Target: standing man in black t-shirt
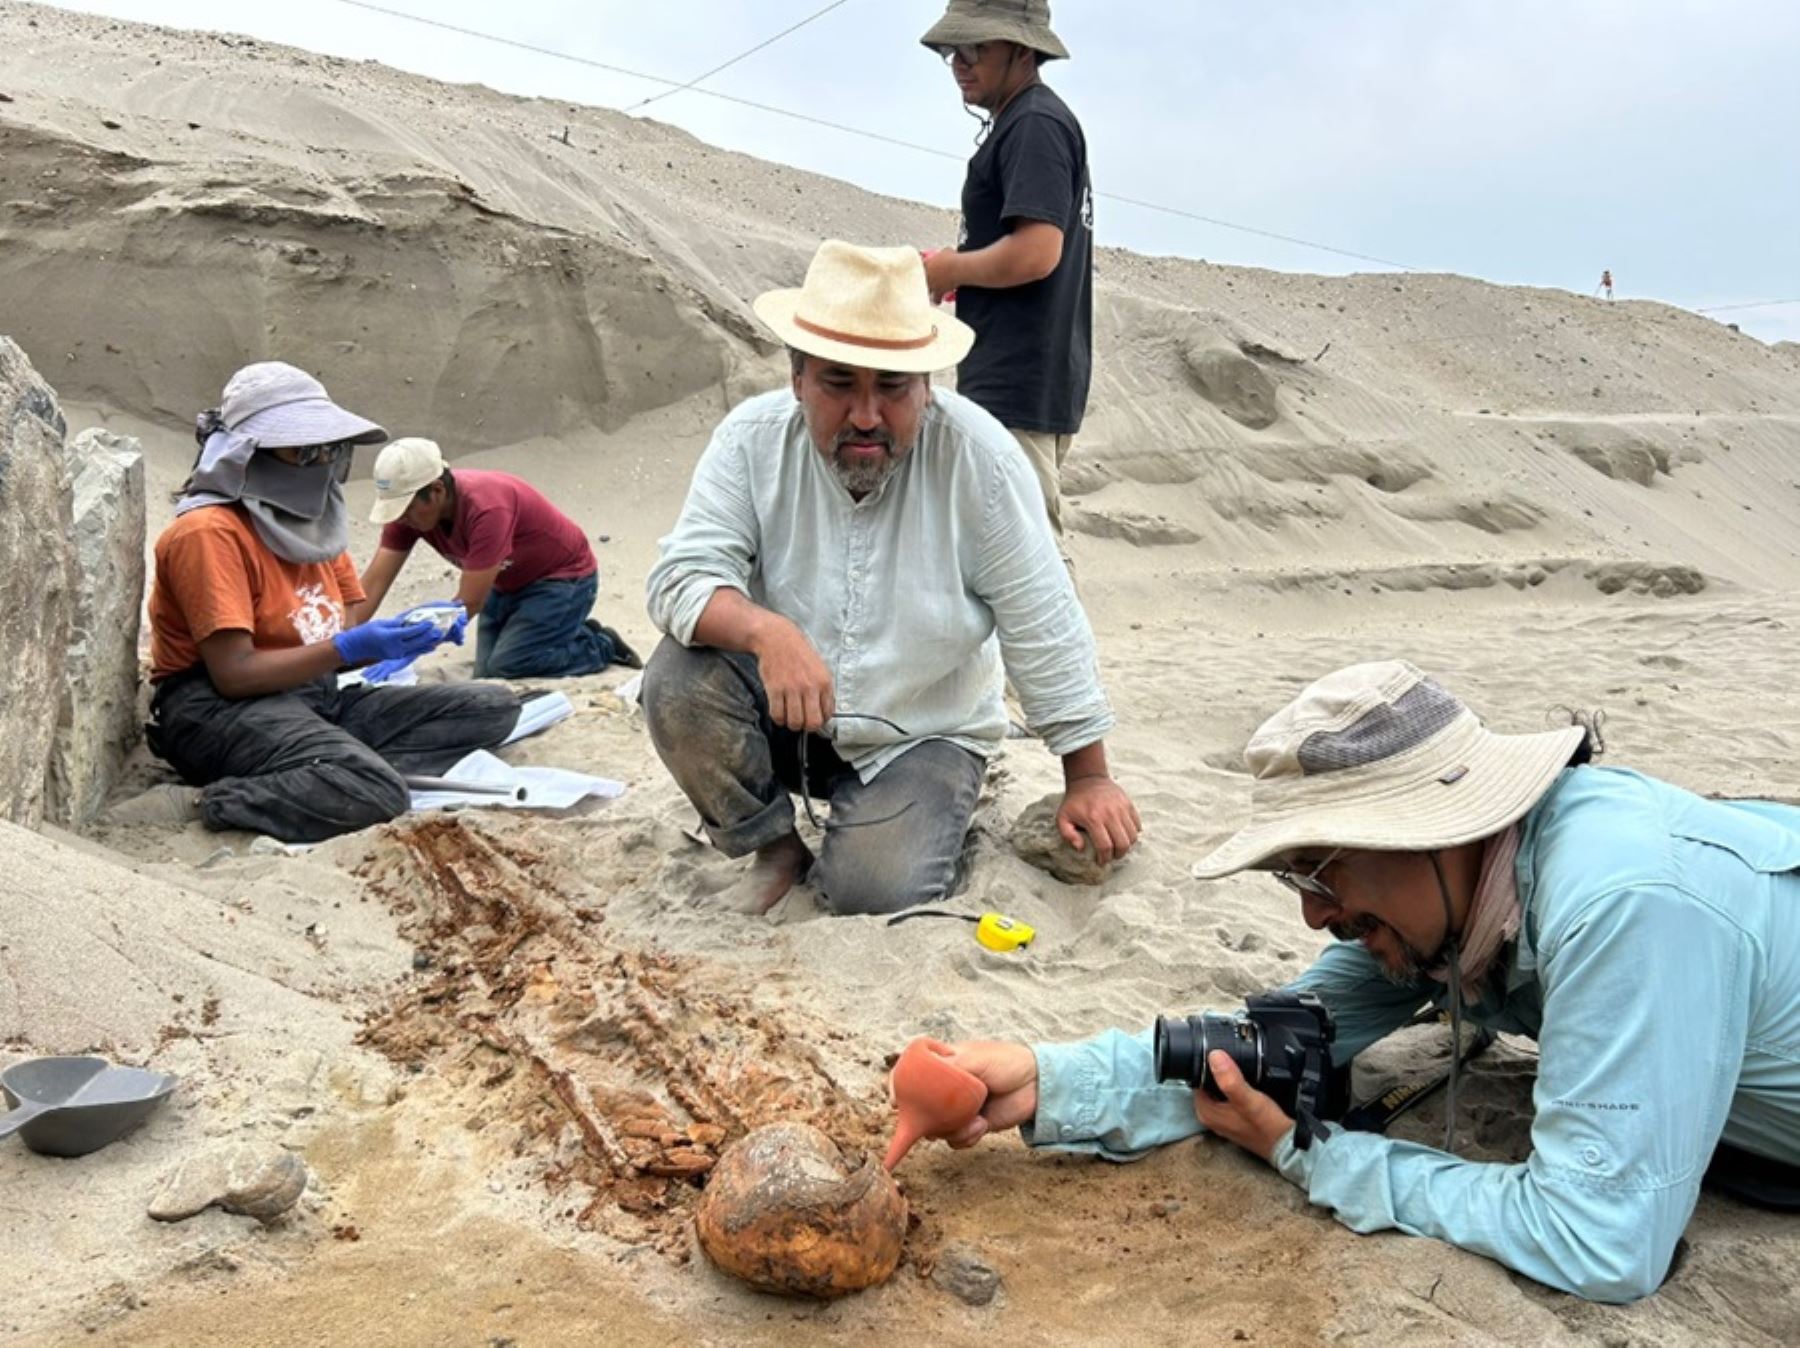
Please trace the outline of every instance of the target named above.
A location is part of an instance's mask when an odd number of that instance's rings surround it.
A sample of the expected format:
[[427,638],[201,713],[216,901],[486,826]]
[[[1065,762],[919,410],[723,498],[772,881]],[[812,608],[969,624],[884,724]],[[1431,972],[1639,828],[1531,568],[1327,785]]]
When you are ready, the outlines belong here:
[[962,196],[962,237],[958,247],[927,256],[927,281],[935,300],[954,290],[958,317],[976,330],[977,342],[958,370],[958,389],[993,415],[1015,435],[1037,472],[1051,524],[1062,546],[1060,470],[1084,418],[1091,372],[1092,282],[1092,200],[1084,132],[1066,105],[1039,77],[1041,64],[1069,53],[1050,28],[1048,0],[950,0],[947,12],[920,40],[948,62],[966,105],[983,113],[988,131],[969,163]]

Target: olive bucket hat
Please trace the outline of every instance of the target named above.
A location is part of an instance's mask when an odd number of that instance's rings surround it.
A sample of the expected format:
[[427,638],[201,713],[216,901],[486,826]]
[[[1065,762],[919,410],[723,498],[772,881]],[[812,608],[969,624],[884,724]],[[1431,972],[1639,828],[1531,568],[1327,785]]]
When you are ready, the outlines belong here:
[[922,45],[934,50],[989,41],[1011,41],[1039,53],[1045,59],[1068,58],[1070,53],[1050,27],[1050,8],[1048,0],[950,0],[946,13],[921,39]]

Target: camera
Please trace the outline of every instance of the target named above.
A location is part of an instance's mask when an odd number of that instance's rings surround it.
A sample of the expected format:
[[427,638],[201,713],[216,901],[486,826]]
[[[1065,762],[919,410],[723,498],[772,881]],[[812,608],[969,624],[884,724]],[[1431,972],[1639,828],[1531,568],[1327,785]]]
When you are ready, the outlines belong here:
[[1208,1014],[1185,1017],[1157,1017],[1154,1033],[1154,1071],[1157,1082],[1182,1081],[1220,1100],[1224,1098],[1214,1081],[1206,1060],[1211,1051],[1227,1052],[1251,1086],[1269,1095],[1310,1134],[1309,1120],[1340,1119],[1348,1105],[1349,1069],[1335,1067],[1330,1056],[1336,1028],[1330,1011],[1314,994],[1273,991],[1247,997],[1244,1010],[1234,1015]]

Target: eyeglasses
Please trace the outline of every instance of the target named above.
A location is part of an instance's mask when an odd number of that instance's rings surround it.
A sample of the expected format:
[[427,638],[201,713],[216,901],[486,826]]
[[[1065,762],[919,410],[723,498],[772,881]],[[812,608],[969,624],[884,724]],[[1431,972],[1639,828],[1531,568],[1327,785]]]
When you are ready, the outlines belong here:
[[990,45],[987,41],[971,44],[962,44],[936,47],[936,51],[947,65],[956,62],[968,67],[972,67],[978,64],[986,47]]
[[299,467],[311,467],[320,464],[335,464],[339,459],[352,450],[352,444],[346,440],[329,444],[292,447],[293,463]]
[[1319,878],[1324,869],[1335,861],[1343,849],[1334,850],[1309,871],[1299,872],[1289,869],[1277,869],[1270,872],[1277,881],[1303,897],[1311,897],[1321,899],[1335,906],[1340,906],[1340,902],[1331,886]]
[[[916,802],[909,801],[896,811],[876,819],[840,822],[833,819],[822,820],[816,812],[808,787],[807,745],[812,736],[802,730],[798,747],[800,792],[806,816],[813,826],[823,831],[837,831],[851,828],[870,827],[892,822],[908,812]],[[885,726],[905,737],[909,732],[894,722],[880,716],[841,711],[834,714],[830,721],[853,719],[875,722]],[[829,739],[835,739],[835,733],[825,735]]]

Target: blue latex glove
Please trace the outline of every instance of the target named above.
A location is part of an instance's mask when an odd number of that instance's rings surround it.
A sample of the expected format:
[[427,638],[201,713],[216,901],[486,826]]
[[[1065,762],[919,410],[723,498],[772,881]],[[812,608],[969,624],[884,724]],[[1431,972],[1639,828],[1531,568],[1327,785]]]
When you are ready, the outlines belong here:
[[464,610],[456,619],[446,633],[444,639],[459,646],[464,644],[465,634],[469,621],[469,615]]
[[385,660],[363,668],[364,683],[371,686],[380,686],[396,675],[412,666],[414,659],[410,658]]
[[428,623],[410,622],[400,617],[370,621],[337,634],[332,640],[344,665],[357,666],[392,660],[409,661],[434,649],[442,639],[436,627]]

